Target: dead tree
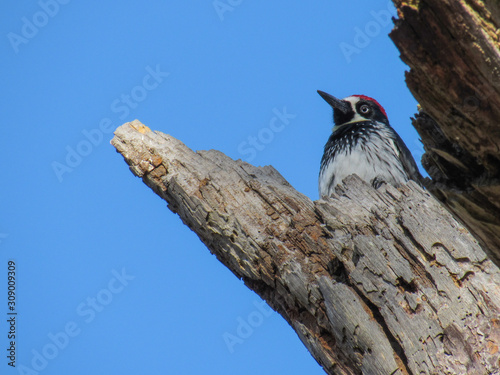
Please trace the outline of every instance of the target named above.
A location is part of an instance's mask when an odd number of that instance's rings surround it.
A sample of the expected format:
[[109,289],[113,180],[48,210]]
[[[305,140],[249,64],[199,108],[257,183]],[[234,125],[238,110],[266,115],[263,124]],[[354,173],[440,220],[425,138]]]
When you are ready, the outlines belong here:
[[417,115],[414,124],[424,143],[425,152],[422,163],[432,179],[431,192],[464,222],[480,241],[484,249],[493,261],[500,266],[500,38],[500,6],[498,0],[394,0],[399,12],[391,37],[401,52],[401,58],[411,68],[406,77],[407,85],[421,106],[424,113]]
[[273,167],[258,168],[241,161],[235,161],[216,151],[192,151],[179,141],[165,134],[153,132],[137,121],[123,125],[116,132],[112,143],[123,156],[134,174],[142,178],[200,238],[217,258],[286,319],[315,358],[329,374],[500,374],[500,241],[500,126],[500,57],[499,46],[500,10],[496,0],[394,0],[400,14],[391,36],[400,50],[402,59],[411,67],[406,82],[423,108],[414,121],[426,149],[423,164],[431,177],[427,191],[412,183],[398,189],[385,185],[376,190],[355,176],[347,178],[332,198],[314,202],[291,187]]
[[498,369],[500,333],[500,271],[487,257],[471,234],[427,192],[412,182],[398,190],[386,185],[376,191],[355,176],[348,178],[331,199],[314,201],[295,190],[272,166],[258,168],[241,161],[234,161],[218,151],[193,151],[171,136],[155,132],[136,121],[117,128],[112,143],[123,156],[134,174],[142,178],[197,235],[216,257],[286,319],[312,354],[329,374],[492,374]]

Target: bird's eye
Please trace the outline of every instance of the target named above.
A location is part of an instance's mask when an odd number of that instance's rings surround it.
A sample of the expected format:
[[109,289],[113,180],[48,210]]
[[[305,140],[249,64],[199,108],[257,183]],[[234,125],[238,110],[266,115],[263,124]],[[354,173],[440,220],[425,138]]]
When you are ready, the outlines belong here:
[[371,110],[369,106],[364,104],[360,106],[360,110],[361,114],[366,114],[370,113]]

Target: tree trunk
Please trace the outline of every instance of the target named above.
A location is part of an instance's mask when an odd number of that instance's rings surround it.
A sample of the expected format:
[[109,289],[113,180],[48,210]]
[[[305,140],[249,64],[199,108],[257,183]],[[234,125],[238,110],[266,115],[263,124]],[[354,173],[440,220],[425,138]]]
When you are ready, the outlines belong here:
[[332,198],[314,202],[295,190],[272,166],[258,168],[239,160],[235,161],[217,151],[192,151],[179,141],[160,132],[153,132],[135,120],[118,128],[112,143],[123,156],[134,174],[142,178],[199,237],[216,257],[286,319],[315,358],[329,374],[498,374],[500,354],[500,272],[496,265],[489,260],[471,234],[427,192],[412,182],[398,190],[387,184],[376,190],[355,176],[349,177]]
[[401,53],[401,59],[412,68],[406,77],[408,87],[422,107],[422,113],[416,116],[414,124],[424,143],[425,153],[422,162],[432,179],[428,189],[471,229],[493,261],[500,266],[500,50],[500,8],[498,0],[393,0],[398,9],[399,16],[391,36]]

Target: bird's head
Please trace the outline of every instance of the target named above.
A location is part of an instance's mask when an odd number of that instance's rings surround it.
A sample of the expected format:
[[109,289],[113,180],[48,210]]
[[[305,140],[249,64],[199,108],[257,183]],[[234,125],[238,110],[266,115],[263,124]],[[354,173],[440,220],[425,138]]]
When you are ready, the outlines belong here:
[[384,109],[375,99],[362,95],[353,95],[342,99],[338,99],[322,91],[318,90],[319,95],[334,109],[333,116],[335,126],[334,128],[347,124],[356,122],[372,120],[388,124],[388,120],[387,115]]

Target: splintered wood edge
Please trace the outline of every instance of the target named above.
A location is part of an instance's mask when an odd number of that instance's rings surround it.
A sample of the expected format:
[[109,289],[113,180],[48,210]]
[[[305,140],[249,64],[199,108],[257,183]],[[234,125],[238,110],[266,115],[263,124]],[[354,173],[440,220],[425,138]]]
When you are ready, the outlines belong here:
[[[279,173],[270,167],[260,168],[232,159],[217,151],[194,152],[178,140],[160,132],[140,131],[148,128],[135,121],[118,127],[112,143],[124,157],[134,173],[159,195],[201,239],[220,261],[272,306],[294,327],[308,349],[328,373],[348,373],[360,363],[365,363],[371,373],[378,373],[382,366],[391,371],[399,368],[404,373],[417,372],[421,363],[434,363],[447,368],[456,367],[459,371],[469,363],[479,366],[495,357],[495,353],[488,359],[458,358],[464,350],[458,343],[467,342],[476,353],[498,334],[488,321],[499,309],[497,288],[487,289],[498,281],[498,269],[487,260],[475,240],[428,193],[412,183],[398,190],[388,185],[376,191],[355,176],[348,177],[330,200],[312,201],[278,179]],[[353,342],[368,349],[361,357],[354,351]],[[452,334],[461,338],[459,342],[436,339]],[[473,324],[485,335],[479,336],[467,328]],[[478,298],[485,313],[477,319],[478,303]],[[425,346],[419,340],[420,334],[431,339]],[[440,319],[428,323],[433,313]],[[359,324],[358,319],[377,323]],[[459,295],[458,299],[449,300],[448,295]],[[353,298],[344,298],[347,290]],[[463,315],[472,317],[462,322]],[[385,250],[383,255],[374,248]],[[372,342],[375,335],[379,344]]]

